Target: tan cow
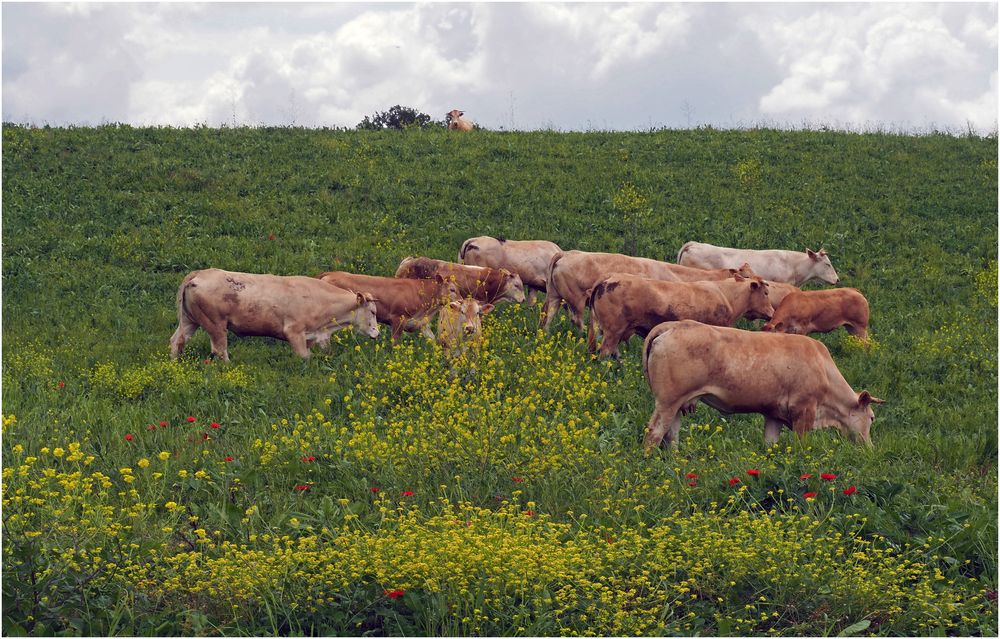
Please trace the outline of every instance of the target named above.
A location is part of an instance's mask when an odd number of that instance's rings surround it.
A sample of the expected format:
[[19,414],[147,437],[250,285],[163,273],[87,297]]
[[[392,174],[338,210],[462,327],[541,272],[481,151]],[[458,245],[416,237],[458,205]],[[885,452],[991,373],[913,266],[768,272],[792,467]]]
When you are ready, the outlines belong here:
[[777,309],[786,296],[792,293],[801,291],[800,288],[794,285],[782,282],[768,281],[768,285],[769,299],[773,307]]
[[446,356],[450,358],[458,357],[466,352],[472,344],[477,343],[481,336],[482,324],[482,317],[494,309],[494,304],[481,304],[472,297],[450,302],[441,308],[438,317],[438,327],[437,340],[444,350]]
[[765,444],[776,444],[783,424],[802,437],[808,431],[832,425],[853,439],[859,439],[871,447],[870,428],[874,418],[871,403],[883,403],[866,391],[855,393],[838,369],[826,347],[819,341],[804,336],[746,331],[734,328],[710,326],[689,320],[659,324],[649,334],[644,343],[643,370],[655,398],[655,409],[648,423],[644,444],[647,452],[665,440],[676,448],[679,433],[681,409],[699,400],[723,413],[759,413],[765,417]]
[[618,345],[636,334],[645,337],[653,327],[665,321],[688,319],[719,326],[733,326],[740,317],[751,319],[769,319],[775,310],[768,299],[768,284],[759,278],[746,279],[738,275],[730,280],[690,282],[667,282],[623,274],[616,274],[599,282],[592,290],[587,306],[591,309],[588,336],[588,347],[595,353],[598,329],[604,334],[599,356],[620,356]]
[[585,330],[583,315],[589,291],[601,280],[613,273],[624,273],[666,281],[697,281],[730,279],[737,273],[750,278],[755,274],[745,265],[739,269],[697,269],[645,258],[609,253],[600,253],[577,251],[566,251],[555,254],[549,264],[547,278],[546,301],[541,313],[540,325],[547,331],[560,306],[560,302],[565,301],[570,318],[581,330]]
[[469,131],[473,130],[474,126],[473,122],[463,117],[464,116],[464,112],[457,109],[454,109],[446,114],[446,120],[449,130]]
[[507,270],[520,276],[524,286],[529,289],[528,303],[533,305],[536,300],[536,291],[545,292],[548,267],[551,258],[562,249],[555,243],[543,240],[510,240],[485,236],[467,239],[462,245],[458,258],[463,264]]
[[308,277],[231,272],[218,269],[193,271],[183,279],[177,294],[178,327],[171,339],[171,356],[175,359],[182,353],[186,342],[200,326],[209,334],[213,355],[229,362],[227,341],[229,329],[239,336],[266,336],[288,341],[296,354],[308,359],[313,344],[328,345],[331,332],[350,327],[374,339],[379,335],[374,301],[369,297]]
[[402,260],[395,274],[395,278],[430,279],[440,275],[443,279],[453,281],[456,285],[461,297],[472,296],[483,303],[496,303],[500,301],[509,301],[519,303],[524,301],[524,286],[519,276],[504,269],[495,269],[484,267],[464,265],[425,257],[415,257],[409,256]]
[[800,291],[787,296],[776,309],[771,319],[760,330],[805,335],[815,332],[826,333],[844,325],[848,333],[868,342],[869,305],[866,299],[858,290],[851,288],[838,288],[825,290]]
[[784,250],[757,250],[726,248],[698,242],[686,242],[677,255],[677,263],[702,268],[731,268],[747,262],[755,273],[766,280],[794,284],[798,286],[812,280],[818,280],[835,285],[839,283],[839,278],[825,250],[815,252],[808,249],[804,252]]
[[350,290],[361,292],[371,296],[375,304],[377,321],[390,326],[392,330],[391,338],[396,343],[403,332],[418,332],[433,342],[434,336],[429,324],[441,307],[454,299],[459,299],[458,291],[453,285],[439,278],[426,280],[401,279],[335,271],[320,273],[315,277],[325,282]]

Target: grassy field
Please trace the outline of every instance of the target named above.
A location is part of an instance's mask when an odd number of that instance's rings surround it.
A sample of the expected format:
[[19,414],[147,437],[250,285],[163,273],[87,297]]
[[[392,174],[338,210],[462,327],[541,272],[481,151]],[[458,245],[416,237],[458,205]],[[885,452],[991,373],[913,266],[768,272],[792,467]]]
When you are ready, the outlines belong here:
[[[34,128],[3,126],[3,630],[5,634],[256,635],[287,634],[692,635],[995,635],[997,631],[997,138],[707,129],[642,133],[359,132],[294,129]],[[341,332],[330,349],[304,362],[283,342],[260,338],[230,339],[230,365],[210,360],[206,333],[198,332],[178,363],[168,359],[177,287],[185,274],[199,268],[307,275],[334,269],[390,275],[405,254],[454,259],[463,239],[480,234],[553,240],[566,249],[622,251],[671,261],[687,239],[731,246],[827,249],[844,285],[859,288],[871,302],[874,348],[865,352],[842,331],[820,336],[851,385],[880,397],[869,451],[826,430],[766,448],[760,416],[723,417],[704,406],[683,421],[680,450],[643,456],[640,441],[653,404],[639,366],[640,341],[630,341],[619,364],[591,359],[580,334],[562,315],[549,336],[537,333],[538,308],[505,305],[486,318],[479,360],[453,373],[436,347],[413,335],[396,347]]]

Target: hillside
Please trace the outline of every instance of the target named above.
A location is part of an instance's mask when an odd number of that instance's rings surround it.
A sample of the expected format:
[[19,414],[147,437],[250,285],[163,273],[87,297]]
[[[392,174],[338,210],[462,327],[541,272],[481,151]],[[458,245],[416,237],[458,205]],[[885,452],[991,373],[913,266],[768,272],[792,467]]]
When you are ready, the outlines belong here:
[[[710,129],[624,133],[390,131],[368,132],[295,129],[39,128],[3,126],[3,309],[4,625],[33,633],[222,634],[320,633],[453,634],[835,634],[864,619],[878,634],[996,633],[997,540],[997,138]],[[632,340],[621,363],[597,362],[563,315],[550,336],[536,335],[537,308],[506,306],[485,318],[487,344],[477,372],[454,378],[431,345],[411,335],[396,349],[343,333],[331,350],[302,363],[285,343],[264,339],[230,339],[231,365],[209,361],[205,332],[196,333],[179,364],[167,360],[178,283],[199,268],[306,275],[334,269],[390,275],[406,254],[454,260],[464,238],[483,235],[554,240],[564,249],[624,252],[671,261],[688,239],[751,248],[827,249],[842,281],[868,297],[876,347],[866,352],[840,331],[821,336],[849,383],[888,401],[876,409],[872,452],[854,447],[829,429],[767,450],[760,416],[723,417],[704,406],[683,421],[680,452],[642,456],[640,438],[653,406]],[[765,575],[769,566],[797,563],[802,577]],[[795,538],[815,541],[811,553],[782,544]],[[286,535],[292,564],[274,567]],[[447,527],[454,520],[479,522],[467,533]],[[498,569],[520,564],[533,566],[529,576]],[[226,587],[237,609],[213,600]],[[838,534],[858,543],[843,557]],[[127,607],[112,610],[118,592],[128,592]],[[817,479],[823,471],[840,476],[830,485]]]

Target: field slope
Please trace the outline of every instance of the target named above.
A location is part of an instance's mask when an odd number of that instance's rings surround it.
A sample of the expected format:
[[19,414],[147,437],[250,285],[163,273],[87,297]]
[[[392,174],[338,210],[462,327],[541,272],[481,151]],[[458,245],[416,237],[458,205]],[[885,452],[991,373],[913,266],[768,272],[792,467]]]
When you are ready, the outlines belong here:
[[[392,131],[370,132],[292,129],[41,128],[3,126],[3,629],[6,634],[251,635],[285,634],[686,635],[986,634],[997,633],[997,138],[768,130],[612,133]],[[853,387],[886,399],[876,410],[872,450],[862,450],[827,430],[765,448],[760,416],[722,417],[704,406],[683,420],[680,451],[641,454],[642,430],[653,408],[633,340],[620,363],[597,362],[564,316],[540,335],[537,308],[505,305],[484,319],[485,342],[477,357],[451,369],[433,345],[410,335],[398,346],[345,333],[305,363],[283,341],[232,338],[229,365],[209,359],[208,337],[199,331],[178,363],[168,359],[177,287],[186,272],[202,268],[305,275],[336,269],[390,275],[405,254],[454,259],[463,239],[478,235],[551,239],[566,249],[620,251],[672,261],[688,239],[729,246],[827,249],[844,285],[860,289],[871,303],[873,348],[866,351],[840,331],[820,337]]]

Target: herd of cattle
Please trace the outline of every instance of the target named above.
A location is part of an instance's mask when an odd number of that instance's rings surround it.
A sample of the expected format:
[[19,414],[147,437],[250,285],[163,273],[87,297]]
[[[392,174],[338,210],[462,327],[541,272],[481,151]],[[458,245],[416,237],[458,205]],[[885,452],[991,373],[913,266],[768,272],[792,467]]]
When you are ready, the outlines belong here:
[[[170,341],[174,359],[200,325],[209,335],[213,355],[228,362],[227,333],[286,339],[297,354],[307,358],[314,343],[326,348],[333,331],[348,328],[377,339],[380,323],[390,327],[393,343],[405,332],[417,332],[440,343],[449,358],[465,352],[480,335],[482,317],[502,301],[523,303],[527,288],[531,305],[539,292],[545,295],[539,322],[546,331],[562,306],[581,330],[587,329],[589,350],[597,352],[597,335],[603,335],[599,356],[619,356],[618,345],[637,334],[645,338],[641,365],[656,402],[643,442],[648,450],[665,442],[677,446],[681,417],[701,401],[724,413],[761,413],[765,419],[765,442],[776,443],[783,425],[800,435],[832,424],[849,437],[871,445],[872,404],[883,402],[866,391],[856,393],[841,374],[826,347],[806,334],[844,327],[866,343],[870,307],[862,294],[851,287],[804,291],[798,287],[813,280],[838,285],[839,278],[826,251],[742,250],[689,241],[681,249],[675,263],[611,253],[565,251],[548,240],[516,241],[483,236],[464,241],[456,263],[422,257],[404,257],[393,278],[336,271],[309,277],[243,273],[209,269],[187,274],[177,292],[178,327]],[[759,332],[733,328],[740,318],[767,320]],[[430,328],[437,315],[437,336]],[[585,327],[584,314],[589,309],[589,324]]]

